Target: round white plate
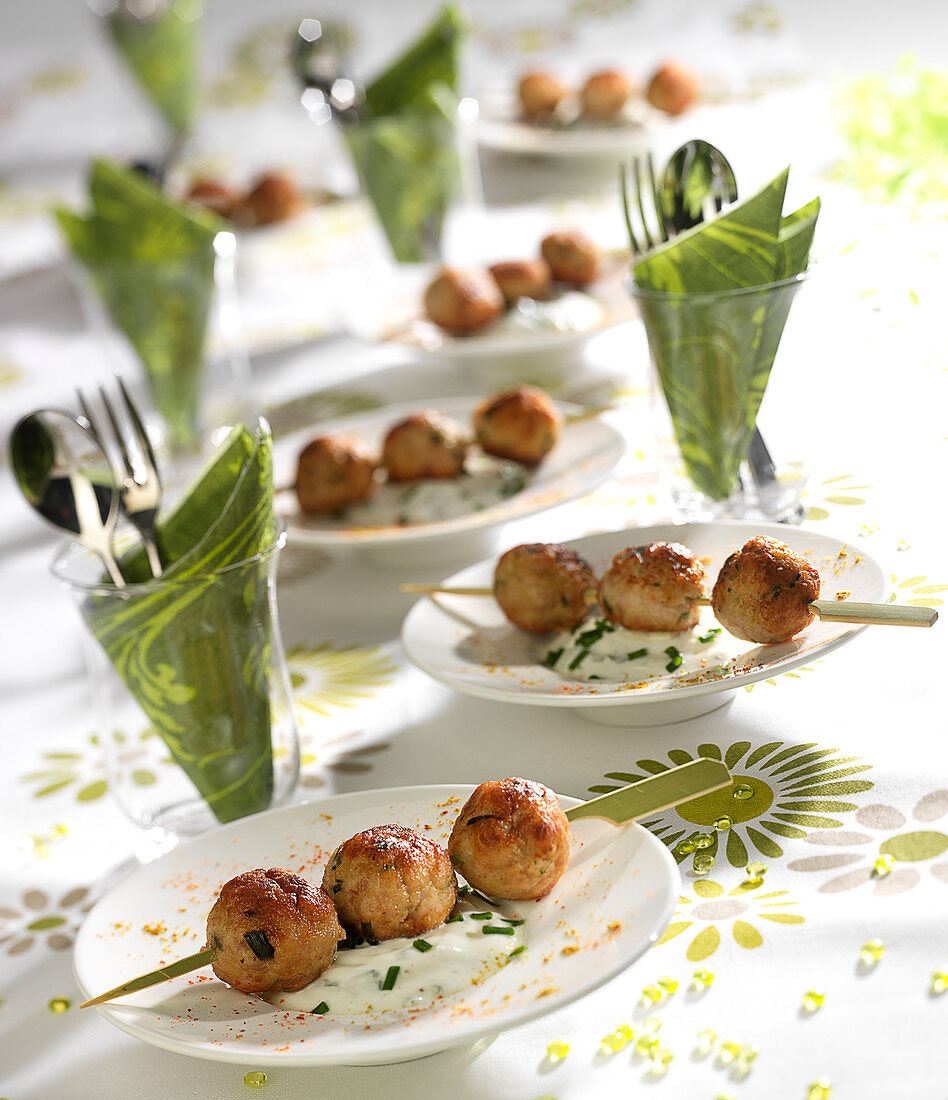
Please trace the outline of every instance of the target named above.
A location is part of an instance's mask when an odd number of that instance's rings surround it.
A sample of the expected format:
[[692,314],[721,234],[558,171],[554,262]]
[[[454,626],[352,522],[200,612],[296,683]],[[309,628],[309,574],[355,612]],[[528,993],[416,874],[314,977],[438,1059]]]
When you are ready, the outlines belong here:
[[[420,600],[407,615],[401,637],[408,657],[430,675],[457,690],[477,696],[514,703],[575,708],[592,720],[612,724],[662,724],[697,716],[725,703],[735,689],[807,663],[855,637],[865,627],[817,621],[789,642],[762,647],[751,642],[732,666],[694,674],[671,674],[639,685],[565,679],[542,664],[545,637],[527,633],[508,623],[493,598],[441,596]],[[706,572],[712,583],[726,557],[758,533],[788,544],[819,570],[823,599],[844,591],[855,601],[882,602],[888,590],[885,572],[864,551],[823,534],[785,526],[763,524],[713,523],[662,526],[605,533],[568,543],[586,558],[598,576],[624,547],[663,540],[681,542],[706,561]],[[444,584],[463,586],[491,586],[496,562],[487,559],[450,577]]]
[[[632,963],[661,935],[674,909],[680,887],[679,873],[665,846],[636,824],[619,828],[591,818],[573,825],[570,867],[548,898],[511,905],[526,921],[526,950],[476,987],[470,987],[425,1007],[350,1016],[279,1011],[262,999],[241,994],[215,979],[210,968],[97,1007],[105,1019],[128,1034],[164,1049],[211,1060],[259,1065],[373,1064],[412,1059],[479,1039],[552,1011],[600,986]],[[359,792],[260,814],[205,834],[138,870],[99,901],[87,917],[76,940],[73,966],[81,989],[88,997],[203,947],[206,916],[223,882],[253,867],[282,866],[318,883],[327,859],[339,842],[378,823],[399,822],[445,844],[457,813],[473,788],[469,786],[430,786]],[[578,800],[562,797],[564,808]]]
[[[406,545],[483,530],[549,509],[592,491],[607,479],[625,453],[623,436],[602,417],[565,424],[559,442],[536,470],[528,473],[526,486],[520,492],[483,510],[448,519],[418,524],[377,527],[348,526],[345,518],[313,517],[301,513],[293,491],[278,492],[275,507],[286,523],[290,539],[325,547]],[[445,413],[467,426],[471,424],[472,413],[481,398],[443,398],[391,406],[371,412],[327,422],[280,440],[275,446],[274,456],[276,485],[291,484],[295,478],[298,453],[308,440],[315,436],[344,431],[359,437],[374,451],[380,451],[385,434],[398,421],[426,407]],[[567,416],[581,411],[578,407],[562,404],[558,408]]]

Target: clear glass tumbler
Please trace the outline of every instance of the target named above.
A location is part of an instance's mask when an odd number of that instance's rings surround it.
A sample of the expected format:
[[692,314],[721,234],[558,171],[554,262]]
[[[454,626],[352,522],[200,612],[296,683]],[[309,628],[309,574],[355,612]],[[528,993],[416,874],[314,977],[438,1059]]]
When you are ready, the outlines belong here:
[[687,520],[757,517],[779,518],[776,513],[796,497],[803,484],[781,482],[756,453],[753,468],[747,459],[761,404],[792,303],[805,278],[804,274],[769,284],[712,293],[657,292],[630,286],[630,291],[640,310],[650,348],[660,470],[677,512]]
[[165,850],[182,837],[285,803],[295,791],[299,773],[298,729],[286,659],[280,635],[276,597],[276,566],[287,537],[283,525],[276,523],[272,542],[255,556],[214,571],[175,580],[161,578],[119,589],[105,582],[100,561],[76,543],[66,545],[54,558],[51,572],[69,590],[87,628],[84,639],[100,744],[104,751],[110,790],[126,814],[147,833],[156,850]]

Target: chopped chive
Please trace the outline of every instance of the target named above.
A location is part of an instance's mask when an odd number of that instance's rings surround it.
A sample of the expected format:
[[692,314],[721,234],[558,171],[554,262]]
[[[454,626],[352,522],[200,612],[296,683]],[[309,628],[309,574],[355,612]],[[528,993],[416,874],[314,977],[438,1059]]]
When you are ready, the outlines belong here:
[[492,904],[491,900],[476,890],[472,888],[469,891],[471,895],[481,901],[486,905],[490,906]]
[[244,934],[244,938],[253,953],[258,960],[265,960],[272,959],[275,954],[275,950],[269,940],[264,930],[252,930]]
[[702,643],[707,643],[712,641],[717,635],[721,633],[721,628],[710,628],[705,634],[699,635],[697,640]]
[[514,935],[516,930],[512,927],[502,927],[489,925],[482,926],[482,934],[491,934]]
[[371,922],[361,922],[361,929],[364,940],[371,945],[377,945],[379,941],[375,937],[373,931]]
[[501,917],[501,920],[510,925],[515,926],[519,926],[524,924],[525,920],[522,918],[505,918]]
[[522,944],[509,952],[508,957],[511,958],[518,955],[522,953],[526,950],[526,945]]
[[544,659],[544,664],[548,667],[553,668],[564,652],[564,646],[557,649],[548,651]]
[[630,661],[635,660],[647,655],[648,650],[646,648],[642,648],[628,653],[626,659]]
[[460,913],[458,913],[446,919],[444,923],[454,923],[459,922],[463,920],[463,915]]
[[420,952],[424,953],[431,950],[433,946],[431,943],[423,939],[418,939],[413,942],[413,947]]
[[310,1010],[310,1014],[320,1014],[318,1015],[326,1014],[329,1010],[329,1006],[325,1001],[321,1001],[314,1009]]
[[390,966],[383,981],[380,985],[380,990],[384,991],[388,991],[393,989],[397,979],[400,970],[400,966]]
[[585,649],[575,656],[568,666],[569,671],[577,668],[584,658],[588,656],[589,650]]
[[479,920],[490,920],[494,913],[489,912],[479,912],[469,914],[470,919]]
[[681,666],[683,659],[679,651],[673,645],[665,648],[665,652],[671,659],[665,667],[667,672],[672,672]]

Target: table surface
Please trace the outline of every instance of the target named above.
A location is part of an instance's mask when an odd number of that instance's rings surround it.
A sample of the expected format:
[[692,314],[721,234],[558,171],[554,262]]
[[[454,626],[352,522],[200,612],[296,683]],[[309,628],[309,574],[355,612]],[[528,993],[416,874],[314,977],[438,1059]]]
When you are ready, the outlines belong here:
[[[483,1042],[396,1066],[268,1069],[262,1096],[612,1098],[647,1089],[655,1097],[805,1098],[817,1079],[830,1078],[833,1098],[948,1097],[940,1045],[948,1020],[948,995],[932,992],[932,974],[948,967],[948,750],[943,670],[948,659],[945,623],[927,632],[872,628],[812,664],[741,689],[727,708],[661,728],[595,726],[569,710],[520,707],[463,696],[408,665],[397,638],[413,598],[397,593],[398,581],[439,578],[492,551],[390,562],[299,545],[291,538],[280,568],[279,607],[301,718],[303,765],[297,800],[367,789],[524,775],[583,798],[617,772],[643,776],[695,753],[719,757],[764,796],[732,830],[741,840],[703,877],[681,862],[680,902],[663,939],[626,972],[570,1006]],[[777,457],[806,467],[805,527],[863,547],[888,572],[894,600],[939,607],[948,591],[943,499],[948,375],[943,320],[948,228],[926,205],[873,205],[828,171],[835,145],[827,67],[892,66],[903,44],[867,31],[845,58],[833,17],[812,54],[799,48],[801,15],[748,4],[743,31],[730,10],[711,4],[706,20],[751,74],[756,51],[807,78],[754,99],[713,107],[659,135],[663,152],[695,125],[727,149],[748,188],[791,162],[793,197],[823,196],[815,272],[797,303],[759,419]],[[79,1012],[70,956],[75,931],[95,898],[130,867],[140,836],[110,799],[95,736],[76,614],[47,571],[58,537],[41,526],[16,493],[5,451],[0,458],[0,595],[5,611],[0,678],[5,777],[0,829],[0,1095],[14,1099],[248,1095],[244,1067],[204,1062],[155,1049],[119,1033],[94,1012]],[[84,164],[93,152],[133,150],[148,116],[134,102],[103,42],[63,3],[55,36],[29,18],[0,49],[11,75],[0,88],[0,434],[32,407],[70,404],[74,388],[102,375],[45,211],[51,201],[76,200]],[[487,380],[340,331],[351,315],[354,257],[378,245],[362,207],[346,202],[246,242],[240,283],[259,403],[280,435],[342,412],[487,392]],[[584,498],[494,532],[493,548],[673,521],[657,482],[649,417],[646,340],[636,321],[595,337],[577,361],[544,377],[555,396],[591,405],[614,399],[629,451],[610,482]],[[330,137],[317,165],[295,145],[301,123],[284,87],[264,75],[244,114],[220,107],[227,79],[246,78],[247,44],[269,42],[249,4],[208,14],[208,68],[217,76],[196,155],[226,157],[236,170],[286,163],[317,183],[344,169]],[[607,245],[622,242],[618,208],[601,165],[561,165],[486,154],[479,248],[529,247],[548,226],[581,220]],[[472,4],[478,31],[468,82],[515,73],[535,57],[515,50],[542,32],[548,58],[602,58],[618,29],[635,36],[640,64],[669,49],[657,5],[561,4],[552,19]],[[656,1014],[674,1061],[659,1075],[630,1046],[605,1052],[602,1036]],[[759,1049],[750,1068],[696,1050],[699,1030]],[[907,4],[901,30],[924,59],[938,35],[918,4]],[[641,990],[667,974],[679,987],[656,1006],[644,1005]],[[747,858],[769,867],[760,887],[742,890]],[[886,947],[877,966],[860,965],[860,946],[877,937]],[[375,5],[366,5],[366,52],[380,51]],[[294,23],[289,5],[276,5],[267,33]],[[656,826],[664,835],[688,824],[671,809]],[[897,859],[888,875],[873,873],[876,859],[888,851]],[[250,133],[245,155],[232,152],[236,125]],[[826,994],[818,1012],[801,1007],[808,990]],[[703,993],[692,987],[696,970],[715,974]],[[551,1059],[548,1045],[568,1043],[568,1057]],[[48,1007],[55,997],[72,1002],[61,1014]]]

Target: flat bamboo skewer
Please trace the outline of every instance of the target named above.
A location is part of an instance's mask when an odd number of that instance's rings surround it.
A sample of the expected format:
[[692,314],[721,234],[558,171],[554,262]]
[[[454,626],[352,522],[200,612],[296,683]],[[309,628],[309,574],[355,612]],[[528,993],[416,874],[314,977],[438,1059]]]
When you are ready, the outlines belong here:
[[[854,601],[814,600],[809,605],[821,621],[871,625],[918,627],[932,627],[938,618],[937,610],[929,607],[913,605],[884,604]],[[420,582],[400,584],[400,592],[424,595],[442,594],[485,597],[493,595],[493,589],[484,586],[456,587]],[[590,589],[583,594],[587,604],[591,606],[599,601],[596,592]],[[694,601],[699,605],[712,606],[711,598],[703,597]]]

